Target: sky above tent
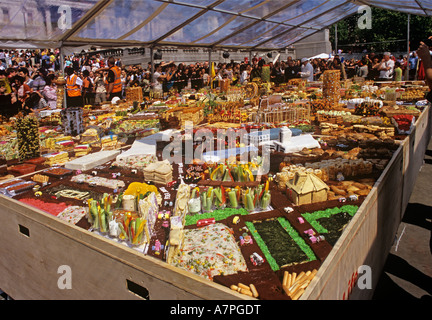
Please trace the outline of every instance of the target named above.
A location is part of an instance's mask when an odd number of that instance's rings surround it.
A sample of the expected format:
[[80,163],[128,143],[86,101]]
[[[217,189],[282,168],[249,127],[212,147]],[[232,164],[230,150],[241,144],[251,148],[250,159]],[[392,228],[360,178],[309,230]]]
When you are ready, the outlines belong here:
[[403,1],[301,0],[79,0],[72,1],[67,0],[0,0],[0,47],[29,48],[93,45],[108,46],[183,46],[220,48],[265,49],[282,49],[355,13],[363,6],[372,6],[426,16],[432,16],[432,0]]

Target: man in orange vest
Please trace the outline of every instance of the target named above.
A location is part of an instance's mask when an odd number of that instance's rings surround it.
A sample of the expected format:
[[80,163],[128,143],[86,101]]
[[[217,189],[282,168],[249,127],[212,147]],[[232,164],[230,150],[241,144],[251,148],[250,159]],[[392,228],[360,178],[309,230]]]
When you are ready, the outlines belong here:
[[67,108],[76,107],[83,107],[83,99],[81,93],[81,88],[83,84],[82,79],[77,76],[74,72],[73,68],[67,66],[66,71],[67,76],[66,79],[66,104]]
[[108,60],[108,68],[102,68],[97,70],[97,72],[100,71],[108,71],[108,75],[106,81],[106,88],[107,96],[109,97],[108,100],[111,101],[114,97],[118,97],[122,100],[122,91],[121,72],[121,68],[115,65],[115,58],[111,56]]

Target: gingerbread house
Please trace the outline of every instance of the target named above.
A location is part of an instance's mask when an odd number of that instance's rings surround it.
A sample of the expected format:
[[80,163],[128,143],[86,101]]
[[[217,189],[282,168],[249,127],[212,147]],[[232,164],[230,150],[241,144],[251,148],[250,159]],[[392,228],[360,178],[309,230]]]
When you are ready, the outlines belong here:
[[324,182],[313,173],[309,172],[296,172],[294,178],[290,180],[286,183],[287,187],[287,195],[291,202],[292,202],[296,205],[300,205],[314,203],[328,200],[327,199],[327,192],[330,188]]

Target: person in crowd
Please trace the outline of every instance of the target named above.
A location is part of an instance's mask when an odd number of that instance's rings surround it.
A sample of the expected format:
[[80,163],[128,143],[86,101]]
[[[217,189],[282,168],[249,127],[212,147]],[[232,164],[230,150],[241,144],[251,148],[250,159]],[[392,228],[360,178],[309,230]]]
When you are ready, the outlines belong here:
[[161,64],[158,64],[156,67],[155,71],[153,74],[152,83],[151,83],[153,91],[159,93],[157,94],[162,94],[163,90],[163,84],[165,77],[166,76],[162,74],[162,68]]
[[116,59],[112,56],[107,59],[108,67],[106,68],[101,68],[97,71],[107,71],[108,75],[106,79],[106,93],[109,101],[112,101],[113,98],[116,97],[122,98],[122,91],[121,72],[121,68],[116,65]]
[[126,90],[128,82],[128,77],[126,72],[127,71],[123,69],[121,72],[121,76],[122,90],[122,99],[124,99],[126,95]]
[[300,78],[299,72],[301,71],[301,68],[297,65],[293,59],[288,59],[287,62],[287,66],[284,73],[284,82],[288,84],[289,80],[297,78]]
[[24,115],[29,115],[27,114],[33,113],[38,114],[40,111],[50,109],[47,102],[41,92],[37,91],[33,91],[25,101],[23,105],[23,110]]
[[102,104],[103,102],[107,101],[106,88],[106,83],[105,85],[107,73],[106,71],[100,71],[96,73],[95,84],[95,104],[98,105]]
[[33,80],[31,83],[31,86],[30,86],[33,91],[40,91],[44,88],[46,83],[45,79],[46,75],[46,70],[41,68],[39,69],[37,69],[32,76]]
[[247,64],[243,64],[240,68],[241,72],[240,79],[240,84],[245,85],[243,84],[247,84],[250,80],[250,73],[252,68],[251,65]]
[[343,64],[342,64],[345,70],[346,74],[346,78],[353,78],[356,74],[356,62],[353,60],[355,59],[346,59]]
[[271,76],[270,74],[271,81],[278,85],[284,82],[284,71],[281,66],[281,62],[277,61],[271,70]]
[[340,80],[344,80],[348,77],[347,76],[345,69],[345,64],[341,62],[340,56],[336,55],[331,62],[330,67],[331,70],[339,70],[340,72]]
[[167,67],[165,80],[164,85],[165,83],[165,90],[163,90],[167,92],[169,91],[174,87],[175,79],[175,74],[176,66],[172,63],[170,63]]
[[[432,50],[432,48],[423,42],[421,42],[419,47],[417,51],[418,58],[421,59],[425,76],[426,83],[428,84],[430,91],[427,95],[426,97],[430,103],[431,101],[432,103],[432,59],[430,51]],[[432,40],[432,36],[428,38]]]
[[367,79],[370,80],[374,80],[374,81],[378,79],[380,73],[379,68],[381,64],[381,63],[378,57],[375,56],[373,59],[368,72],[368,76]]
[[314,80],[313,75],[314,77],[314,70],[312,65],[309,60],[310,59],[304,58],[302,58],[301,61],[301,70],[299,74],[301,78],[306,80],[310,82]]
[[32,91],[30,87],[26,84],[25,83],[25,78],[24,78],[20,76],[16,76],[15,78],[14,76],[15,83],[15,87],[17,95],[17,99],[22,103],[26,102],[25,101],[29,96]]
[[209,68],[207,64],[207,67],[203,67],[201,70],[201,76],[203,80],[202,79],[203,85],[203,87],[208,87],[210,84],[210,76],[208,70]]
[[51,109],[56,109],[57,107],[57,87],[55,82],[57,77],[53,74],[49,74],[46,79],[46,84],[42,91],[42,94],[47,103],[48,107]]
[[0,70],[0,84],[1,92],[0,94],[7,95],[12,93],[12,89],[8,78],[5,70]]
[[[144,97],[149,97],[151,88],[151,74],[149,71],[145,71],[147,72],[144,72],[142,80],[140,85],[141,85]],[[175,89],[175,86],[174,87]]]
[[252,69],[250,73],[250,77],[251,81],[252,81],[257,78],[260,78],[261,80],[262,70],[262,65],[264,65],[260,62],[264,60],[259,60],[258,62],[258,59],[254,58],[253,61],[253,65]]
[[395,64],[394,60],[390,59],[391,53],[389,52],[385,52],[382,60],[378,69],[380,72],[378,81],[388,81],[392,79],[393,77]]
[[416,51],[413,51],[410,55],[408,63],[409,73],[409,80],[414,80],[417,72],[418,62],[418,56]]
[[403,71],[401,67],[401,63],[398,61],[395,62],[394,75],[394,81],[402,81],[402,77]]
[[18,75],[23,78],[24,78],[24,84],[28,85],[31,89],[33,80],[30,76],[28,68],[24,67],[20,67],[18,70]]
[[83,81],[82,90],[83,101],[84,105],[92,105],[94,102],[94,96],[93,91],[94,93],[94,88],[92,80],[90,78],[90,73],[88,69],[86,69],[82,72],[83,76],[82,81]]
[[83,107],[83,100],[81,92],[81,90],[83,83],[82,79],[76,75],[73,68],[68,67],[65,72],[67,76],[66,79],[66,106],[67,108],[76,107]]
[[366,56],[365,55],[362,59],[357,62],[357,66],[356,75],[365,79],[367,78],[369,72],[368,63],[368,57]]

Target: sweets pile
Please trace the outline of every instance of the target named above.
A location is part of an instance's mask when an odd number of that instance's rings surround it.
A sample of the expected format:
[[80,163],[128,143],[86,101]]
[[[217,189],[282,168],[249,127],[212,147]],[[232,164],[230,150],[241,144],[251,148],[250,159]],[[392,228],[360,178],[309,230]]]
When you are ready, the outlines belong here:
[[22,118],[18,118],[16,122],[16,126],[18,146],[18,154],[20,160],[35,158],[40,156],[39,124],[37,118],[30,116]]
[[340,99],[340,90],[341,86],[340,81],[340,71],[338,70],[326,70],[323,74],[323,100],[329,103],[334,104],[338,104]]

